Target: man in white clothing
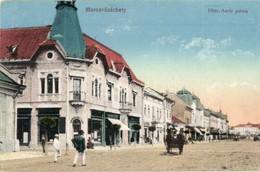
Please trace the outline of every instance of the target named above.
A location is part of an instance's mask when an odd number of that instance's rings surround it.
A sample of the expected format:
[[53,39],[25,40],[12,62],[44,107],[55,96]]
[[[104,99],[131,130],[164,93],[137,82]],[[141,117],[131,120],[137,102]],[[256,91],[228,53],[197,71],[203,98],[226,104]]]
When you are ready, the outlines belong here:
[[58,162],[57,161],[57,158],[61,156],[60,148],[59,141],[59,135],[57,134],[55,134],[54,143],[53,141],[54,155],[54,163]]

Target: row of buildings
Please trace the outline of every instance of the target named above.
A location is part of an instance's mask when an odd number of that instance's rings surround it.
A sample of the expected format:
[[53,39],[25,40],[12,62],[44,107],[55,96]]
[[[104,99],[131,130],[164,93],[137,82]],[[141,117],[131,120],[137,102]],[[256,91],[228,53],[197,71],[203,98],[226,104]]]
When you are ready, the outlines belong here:
[[[0,45],[0,104],[1,110],[0,151],[14,151],[17,145],[24,145],[32,147],[38,147],[45,129],[38,122],[46,117],[50,117],[56,121],[56,125],[47,132],[50,143],[55,134],[59,134],[62,148],[72,147],[71,139],[76,135],[79,130],[84,130],[87,137],[91,137],[95,144],[105,146],[111,143],[111,136],[115,135],[112,125],[116,124],[121,126],[117,134],[117,138],[123,144],[130,144],[133,136],[138,143],[142,143],[151,138],[155,142],[163,142],[167,128],[173,128],[177,129],[183,128],[185,132],[195,139],[200,138],[206,139],[210,137],[228,133],[228,118],[221,111],[216,112],[204,107],[197,96],[185,89],[180,90],[177,94],[168,91],[161,93],[151,88],[145,87],[145,83],[136,76],[122,56],[122,55],[87,35],[81,31],[74,0],[57,1],[55,18],[52,25],[36,27],[0,29],[1,40]],[[135,132],[132,126],[137,124],[141,126],[141,130]],[[154,133],[149,130],[149,126],[156,126]]]

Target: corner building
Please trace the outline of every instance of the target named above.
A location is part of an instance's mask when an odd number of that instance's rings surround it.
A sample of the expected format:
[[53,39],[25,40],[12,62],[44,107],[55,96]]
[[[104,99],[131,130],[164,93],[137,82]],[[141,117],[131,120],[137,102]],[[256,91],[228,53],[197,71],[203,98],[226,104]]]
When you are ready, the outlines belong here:
[[5,152],[7,152],[18,151],[19,149],[17,142],[16,135],[16,112],[16,103],[17,97],[19,97],[21,92],[25,89],[25,86],[19,84],[15,81],[15,77],[5,68],[0,64],[0,117],[0,153]]
[[74,1],[58,1],[56,7],[56,16],[52,25],[48,26],[21,28],[1,29],[0,58],[2,64],[18,76],[17,80],[26,87],[21,96],[17,100],[17,138],[21,145],[30,145],[30,147],[37,147],[40,143],[43,130],[38,124],[40,119],[47,116],[54,117],[57,125],[48,132],[49,143],[53,140],[55,134],[58,133],[60,137],[61,148],[65,148],[66,144],[71,147],[71,140],[77,133],[80,129],[84,129],[86,137],[91,137],[95,144],[104,146],[109,144],[115,133],[112,129],[112,124],[120,124],[121,128],[116,135],[122,144],[129,144],[132,133],[131,128],[133,124],[141,124],[142,104],[142,92],[144,85],[142,81],[138,79],[121,55],[113,50],[85,34],[81,30]]

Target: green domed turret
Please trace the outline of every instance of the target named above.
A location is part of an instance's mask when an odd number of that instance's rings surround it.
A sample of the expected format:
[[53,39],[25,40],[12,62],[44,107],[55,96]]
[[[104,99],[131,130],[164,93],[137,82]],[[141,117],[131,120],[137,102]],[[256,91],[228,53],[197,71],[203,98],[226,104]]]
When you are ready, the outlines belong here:
[[58,1],[56,7],[57,12],[51,29],[48,38],[51,39],[56,40],[59,44],[64,50],[67,56],[68,57],[72,57],[81,59],[85,59],[86,47],[83,37],[77,14],[77,8],[73,5],[75,4],[75,0],[64,0],[62,1]]

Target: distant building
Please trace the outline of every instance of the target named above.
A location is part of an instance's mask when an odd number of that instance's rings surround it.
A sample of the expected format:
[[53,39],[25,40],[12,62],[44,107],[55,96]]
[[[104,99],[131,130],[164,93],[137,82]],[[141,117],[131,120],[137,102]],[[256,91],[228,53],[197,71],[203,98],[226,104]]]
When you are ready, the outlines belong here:
[[196,140],[199,136],[204,137],[205,132],[203,131],[205,130],[204,123],[204,108],[200,101],[200,100],[196,95],[192,94],[191,93],[191,92],[186,89],[183,88],[183,89],[177,92],[177,96],[183,100],[185,102],[192,108],[191,117],[191,123],[187,125],[192,129],[193,138]]
[[187,90],[185,89],[183,89],[177,92],[177,96],[187,103],[192,109],[191,119],[191,123],[190,124],[197,127],[204,127],[203,124],[204,126],[203,120],[204,122],[204,108],[200,101],[200,99],[198,97]]
[[207,130],[209,134],[210,134],[212,139],[216,139],[220,138],[225,135],[226,136],[228,136],[229,129],[228,126],[229,120],[228,122],[227,115],[224,115],[221,110],[218,112],[214,111],[210,109],[205,109],[205,114],[210,117],[207,118],[209,118],[209,122]]
[[172,106],[171,116],[173,116],[185,123],[186,125],[191,124],[191,114],[193,109],[191,108],[189,104],[188,104],[176,95],[175,93],[167,91],[165,94],[171,99],[175,102]]
[[232,133],[236,135],[245,136],[256,136],[260,134],[260,124],[256,124],[249,123],[245,124],[240,124],[236,126],[233,126],[232,129]]
[[197,136],[203,136],[206,141],[210,138],[219,138],[219,135],[227,135],[228,133],[228,122],[227,115],[224,115],[221,110],[218,112],[208,109],[205,108],[201,102],[199,97],[192,93],[186,89],[183,89],[177,92],[177,96],[180,98],[190,106],[192,110],[191,113],[191,121],[188,125],[189,128],[193,128],[193,135],[194,139],[197,139]]

